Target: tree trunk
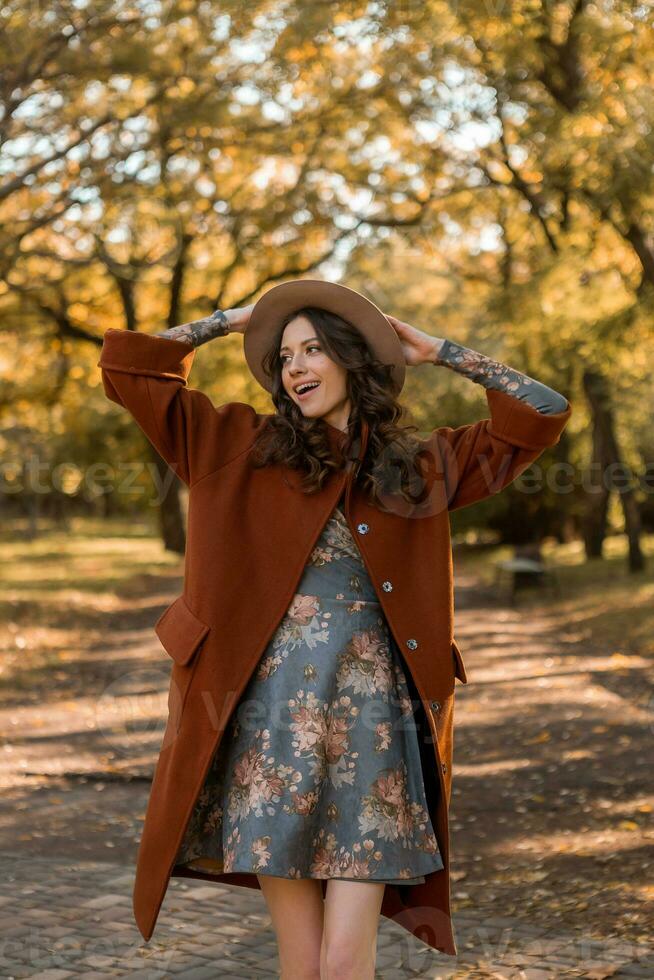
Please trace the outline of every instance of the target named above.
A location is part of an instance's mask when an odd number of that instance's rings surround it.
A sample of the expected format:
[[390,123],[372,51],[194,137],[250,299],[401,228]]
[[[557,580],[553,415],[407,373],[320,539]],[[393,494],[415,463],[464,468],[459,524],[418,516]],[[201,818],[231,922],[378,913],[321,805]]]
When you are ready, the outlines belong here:
[[157,492],[160,496],[159,509],[159,520],[162,539],[165,548],[181,555],[185,553],[186,538],[185,521],[182,509],[180,495],[181,483],[176,474],[171,481],[172,472],[165,461],[159,455],[154,448],[150,445],[150,453],[155,465],[157,473]]
[[[609,496],[608,490],[602,486],[601,488],[593,489],[587,500],[587,509],[583,524],[583,532],[586,558],[603,558],[603,547],[606,531]],[[600,471],[604,470],[600,466]]]
[[[583,387],[591,409],[593,434],[592,461],[599,469],[601,485],[589,499],[584,531],[587,557],[601,557],[603,540],[605,536],[609,495],[612,489],[619,490],[629,548],[629,570],[633,572],[641,571],[645,565],[640,543],[641,525],[638,507],[633,488],[622,477],[628,475],[622,459],[615,431],[613,410],[607,380],[596,371],[585,369],[583,376]],[[614,477],[620,479],[617,488],[612,480],[609,484],[609,466]]]
[[645,569],[645,559],[640,545],[641,523],[638,504],[632,489],[621,494],[622,503],[625,520],[625,528],[628,539],[629,553],[629,568],[633,573]]

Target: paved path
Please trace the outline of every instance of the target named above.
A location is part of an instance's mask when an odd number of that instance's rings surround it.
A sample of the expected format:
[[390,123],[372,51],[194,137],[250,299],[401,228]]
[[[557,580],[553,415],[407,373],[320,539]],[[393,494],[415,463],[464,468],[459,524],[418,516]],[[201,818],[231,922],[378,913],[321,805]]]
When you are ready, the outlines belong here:
[[[460,977],[535,980],[547,977],[654,978],[654,953],[645,923],[651,892],[651,804],[648,800],[652,716],[635,683],[615,670],[615,651],[589,649],[578,623],[561,626],[561,611],[505,609],[463,577],[457,595],[457,637],[463,650],[470,684],[458,685],[452,824],[454,919],[459,956],[443,957],[383,918],[379,929],[378,978]],[[131,899],[135,857],[165,705],[167,661],[149,628],[124,630],[88,647],[82,663],[71,663],[71,672],[86,671],[84,684],[67,699],[44,688],[39,697],[23,702],[16,696],[1,709],[0,890],[0,977],[60,980],[67,977],[275,978],[279,976],[274,939],[263,897],[253,890],[172,878],[152,941],[144,943],[132,919]]]
[[[10,851],[0,854],[3,873],[0,883],[0,975],[4,978],[37,978],[41,980],[62,980],[69,978],[137,977],[146,980],[179,976],[189,980],[272,978],[278,976],[278,962],[270,922],[262,896],[244,889],[172,879],[155,933],[149,944],[143,941],[133,922],[131,904],[132,870],[113,863],[58,857],[17,859]],[[654,956],[643,946],[616,940],[597,941],[500,917],[483,917],[465,910],[456,916],[459,956],[442,957],[387,920],[382,920],[378,946],[378,977],[387,980],[403,978],[490,977],[535,980],[554,977],[653,978]]]

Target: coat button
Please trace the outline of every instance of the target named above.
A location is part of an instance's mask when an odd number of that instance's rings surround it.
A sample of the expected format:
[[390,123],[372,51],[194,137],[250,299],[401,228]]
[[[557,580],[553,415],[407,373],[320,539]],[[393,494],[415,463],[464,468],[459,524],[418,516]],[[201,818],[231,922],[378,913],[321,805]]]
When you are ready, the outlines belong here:
[[430,702],[430,708],[435,711],[439,711],[441,706],[439,701],[437,700],[433,700],[431,701]]
[[447,772],[447,765],[444,763],[442,763],[441,766],[442,772],[445,773]]
[[357,528],[358,532],[362,534],[366,534],[368,532],[369,528],[368,524],[364,523],[358,523]]
[[411,638],[406,641],[406,644],[408,648],[413,650],[417,648],[418,644],[417,640],[412,638]]
[[382,585],[383,590],[387,592],[391,592],[393,588],[392,583],[389,581],[384,581]]

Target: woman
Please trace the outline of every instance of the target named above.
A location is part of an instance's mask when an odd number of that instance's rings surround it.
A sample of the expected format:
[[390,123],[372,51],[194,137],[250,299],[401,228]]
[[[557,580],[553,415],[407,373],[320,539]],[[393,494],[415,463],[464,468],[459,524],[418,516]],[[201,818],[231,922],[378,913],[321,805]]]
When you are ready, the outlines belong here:
[[[492,420],[500,433],[515,413],[518,422],[506,471],[501,474],[494,454],[485,489],[483,466],[478,462],[467,495],[453,500],[456,507],[494,492],[493,478],[505,486],[539,451],[531,443],[541,423],[551,445],[565,424],[571,410],[565,397],[530,377],[450,341],[434,337],[381,312],[358,293],[336,284],[301,279],[272,288],[255,304],[175,327],[155,336],[194,348],[232,332],[244,333],[247,364],[271,394],[277,412],[257,419],[248,439],[234,444],[218,467],[186,448],[203,434],[188,406],[174,425],[169,392],[164,403],[150,387],[148,416],[122,377],[129,365],[112,363],[110,351],[100,360],[108,396],[131,408],[143,428],[196,493],[237,480],[233,496],[243,502],[244,530],[249,548],[267,552],[265,526],[248,535],[247,497],[261,470],[291,486],[304,563],[291,574],[292,596],[262,651],[241,670],[242,683],[206,765],[186,795],[193,802],[174,847],[173,874],[247,884],[241,876],[254,873],[268,905],[277,938],[283,979],[374,977],[377,928],[388,886],[403,895],[446,872],[447,837],[432,801],[435,790],[421,743],[425,725],[415,721],[413,693],[422,669],[419,659],[405,660],[385,612],[396,583],[378,578],[372,551],[365,561],[361,536],[370,532],[368,522],[354,523],[352,494],[362,494],[375,515],[384,513],[405,541],[441,521],[443,509],[424,461],[425,443],[399,423],[403,411],[397,401],[406,365],[433,364],[449,368],[506,397],[510,409]],[[444,481],[461,490],[472,470],[470,437],[480,424],[439,431],[453,451]],[[321,525],[302,538],[302,511],[345,471],[349,472]],[[188,693],[200,687],[193,676],[182,677],[186,652],[175,665],[182,688],[176,735],[185,731],[180,719],[194,710]],[[157,632],[174,659],[177,641],[169,625],[178,601],[159,619]],[[184,602],[181,619],[202,642],[210,616],[195,619]],[[128,370],[149,378],[170,373],[134,359],[135,343]],[[263,599],[263,585],[249,597],[254,616]],[[294,537],[292,530],[276,557],[281,567]],[[189,582],[199,608],[201,583]],[[216,688],[205,668],[204,691]],[[201,550],[194,530],[188,548]],[[405,645],[415,652],[419,641],[409,637]],[[452,953],[453,943],[430,943]],[[442,704],[449,706],[449,689],[444,687]],[[448,776],[440,788],[449,799]]]

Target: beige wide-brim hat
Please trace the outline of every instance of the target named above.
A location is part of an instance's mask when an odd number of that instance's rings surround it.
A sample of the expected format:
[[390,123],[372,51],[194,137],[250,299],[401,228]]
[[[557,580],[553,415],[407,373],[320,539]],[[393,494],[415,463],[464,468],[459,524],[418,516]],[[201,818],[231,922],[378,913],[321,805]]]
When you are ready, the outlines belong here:
[[405,380],[406,364],[400,341],[396,332],[380,309],[358,291],[335,282],[311,279],[296,279],[284,282],[269,289],[255,304],[244,333],[244,354],[249,367],[256,379],[267,391],[271,392],[271,381],[263,370],[263,360],[286,315],[307,306],[321,308],[338,315],[353,325],[364,337],[377,358],[383,363],[392,366],[391,378],[395,387],[394,394],[399,395]]

